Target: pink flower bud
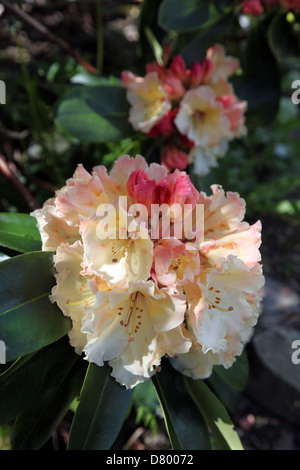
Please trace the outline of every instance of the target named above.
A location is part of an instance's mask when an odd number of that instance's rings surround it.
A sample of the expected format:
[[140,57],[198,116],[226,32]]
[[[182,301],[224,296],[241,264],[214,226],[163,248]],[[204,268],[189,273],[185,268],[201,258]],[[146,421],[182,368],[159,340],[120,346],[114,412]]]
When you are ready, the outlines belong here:
[[161,159],[161,163],[170,171],[174,170],[175,169],[183,170],[187,167],[188,163],[188,155],[178,147],[169,145],[166,145],[162,150],[160,155]]
[[246,14],[253,15],[251,16],[256,16],[260,14],[264,11],[264,9],[262,5],[260,0],[244,0],[243,3],[242,8],[243,6],[243,12]]
[[138,169],[131,173],[129,178],[127,182],[127,191],[129,196],[133,199],[134,203],[138,203],[142,204],[146,206],[149,211],[152,205],[155,196],[155,192],[156,184],[155,180],[151,180],[148,176],[145,171]]
[[184,61],[181,55],[178,55],[173,57],[170,65],[170,70],[179,80],[184,81],[185,81],[186,75],[186,66]]
[[195,62],[191,68],[190,71],[190,82],[192,87],[198,87],[200,84],[203,78],[203,68],[199,62]]
[[201,64],[203,72],[203,76],[202,78],[205,83],[209,81],[211,77],[213,70],[213,64],[211,60],[206,57]]

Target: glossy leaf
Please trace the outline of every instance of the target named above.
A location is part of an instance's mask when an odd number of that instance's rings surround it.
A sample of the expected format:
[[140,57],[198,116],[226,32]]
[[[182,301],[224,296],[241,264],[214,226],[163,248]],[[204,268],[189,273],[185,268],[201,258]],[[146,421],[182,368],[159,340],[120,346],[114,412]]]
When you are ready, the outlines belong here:
[[52,253],[46,252],[33,252],[11,258],[0,263],[0,294],[1,298],[0,323],[0,339],[6,344],[6,362],[12,361],[21,356],[34,352],[66,335],[71,327],[70,319],[63,316],[62,312],[56,305],[51,303],[48,297],[55,282],[52,264]]
[[57,125],[66,131],[71,135],[83,141],[96,142],[101,142],[116,141],[128,136],[130,129],[128,119],[129,105],[126,99],[125,89],[120,86],[109,85],[105,86],[79,86],[72,89],[58,102],[56,110],[55,121]]
[[226,382],[231,386],[236,389],[240,391],[244,390],[248,379],[249,370],[249,366],[246,352],[244,349],[242,355],[238,356],[232,366],[228,369],[226,369],[222,366],[215,366],[214,371]]
[[213,23],[219,19],[222,14],[226,13],[227,9],[234,1],[226,1],[196,0],[187,0],[180,2],[177,0],[164,0],[161,5],[159,12],[159,22],[161,26],[167,30],[171,30],[179,32],[195,30]]
[[195,380],[185,377],[184,380],[188,390],[195,403],[202,414],[207,424],[213,433],[221,449],[226,450],[243,450],[243,447],[237,433],[234,429],[234,427],[229,415],[222,403],[204,382],[203,380]]
[[53,388],[53,380],[55,382],[60,375],[61,368],[65,363],[69,364],[78,358],[66,337],[42,349],[34,354],[25,356],[14,363],[13,366],[0,376],[0,424],[7,422],[12,420],[21,414],[25,413],[27,409],[33,406],[37,406],[42,395],[43,391],[51,395]]
[[138,57],[142,59],[144,64],[150,62],[154,59],[153,49],[149,43],[149,38],[147,35],[147,31],[151,30],[151,33],[159,44],[162,44],[165,35],[165,31],[159,26],[158,21],[158,12],[161,0],[144,0],[141,3],[140,12],[138,32],[139,32],[139,39],[137,45],[137,51]]
[[279,101],[281,96],[278,64],[270,48],[266,37],[264,25],[259,24],[251,29],[244,52],[241,61],[243,71],[243,75],[233,82],[235,91],[239,99],[245,99],[248,103],[248,108],[247,115],[258,125],[265,125],[271,122],[275,117],[279,107]]
[[273,19],[270,26],[268,30],[268,37],[270,46],[275,56],[281,61],[289,61],[292,66],[295,62],[299,62],[300,34],[299,29],[299,22],[295,21],[291,23],[287,21],[287,17],[286,12],[282,12],[280,11]]
[[223,378],[214,371],[212,374],[206,381],[209,386],[217,396],[228,411],[232,413],[236,411],[240,398],[241,392],[234,388],[230,385],[226,381],[222,379]]
[[81,392],[78,405],[74,419],[72,424],[68,448],[70,450],[109,450],[118,436],[131,404],[133,390],[127,390],[116,382],[111,376],[111,368],[107,365],[100,367],[94,364],[90,364],[86,376]]
[[41,250],[41,238],[36,223],[36,219],[28,214],[18,213],[0,213],[0,245],[23,253]]
[[177,39],[177,53],[181,53],[188,68],[191,67],[195,61],[202,61],[205,57],[208,49],[218,43],[222,43],[223,37],[230,33],[230,20],[229,15],[224,15],[212,26],[192,36],[191,33],[180,34]]
[[162,408],[169,437],[174,450],[199,450],[210,449],[210,445],[207,427],[202,416],[202,413],[198,410],[186,389],[182,376],[172,368],[167,361],[163,363],[161,372],[156,374],[152,379],[154,385]]
[[31,400],[30,403],[22,413],[17,418],[13,428],[12,437],[12,448],[16,450],[38,450],[47,442],[68,411],[71,403],[75,397],[79,395],[86,369],[86,363],[76,355],[70,345],[66,344],[60,351],[60,360],[57,364],[46,363],[49,368],[47,375],[36,399]]

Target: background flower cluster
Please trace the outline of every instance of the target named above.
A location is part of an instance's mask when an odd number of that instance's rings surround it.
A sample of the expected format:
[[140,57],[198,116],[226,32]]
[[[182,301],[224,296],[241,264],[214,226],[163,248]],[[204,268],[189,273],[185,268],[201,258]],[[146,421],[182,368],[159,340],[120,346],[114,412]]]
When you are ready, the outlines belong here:
[[293,10],[295,13],[300,11],[300,0],[243,0],[243,13],[252,15],[256,16],[264,12],[266,6],[268,8],[274,6],[280,6],[286,9]]
[[[235,73],[239,66],[239,61],[233,57],[226,55],[224,47],[218,44],[208,49],[205,59],[201,63],[197,61],[188,69],[181,55],[174,56],[170,61],[169,65],[162,65],[155,61],[146,65],[146,73],[144,77],[138,76],[129,71],[123,71],[122,76],[122,82],[127,91],[127,98],[131,106],[129,117],[130,122],[135,130],[143,132],[147,137],[161,139],[161,162],[170,170],[177,168],[181,170],[186,168],[189,163],[193,164],[194,173],[202,175],[207,174],[211,167],[217,166],[217,159],[224,156],[228,149],[228,145],[231,140],[245,135],[247,131],[245,125],[245,112],[247,108],[247,102],[238,99],[228,78]],[[166,64],[168,58],[169,48],[167,48],[164,59]]]

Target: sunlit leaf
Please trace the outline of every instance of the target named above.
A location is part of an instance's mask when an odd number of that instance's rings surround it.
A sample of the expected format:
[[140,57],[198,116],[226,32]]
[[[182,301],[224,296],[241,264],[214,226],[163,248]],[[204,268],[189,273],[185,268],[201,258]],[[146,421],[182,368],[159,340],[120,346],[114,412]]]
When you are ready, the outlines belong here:
[[128,136],[130,129],[128,119],[129,105],[126,99],[125,90],[122,86],[105,85],[103,86],[77,86],[61,98],[56,107],[55,121],[58,126],[65,130],[71,135],[83,141],[96,142],[103,142],[116,141]]
[[70,450],[107,450],[111,448],[119,433],[128,411],[131,403],[133,391],[127,390],[116,382],[110,375],[111,369],[107,364],[101,367],[90,363],[81,392],[77,409],[72,425],[68,448]]
[[70,319],[64,316],[56,304],[52,304],[48,298],[55,283],[52,264],[52,253],[46,252],[32,252],[11,258],[0,263],[0,294],[1,298],[0,315],[0,338],[6,345],[6,362],[14,360],[20,356],[34,352],[66,335],[71,327]]
[[243,447],[229,415],[222,403],[203,381],[204,380],[195,380],[185,377],[184,380],[191,396],[214,435],[221,449],[228,450],[243,450]]
[[14,213],[0,213],[0,245],[23,253],[28,252],[41,250],[41,238],[36,225],[36,220],[28,214]]
[[198,410],[186,389],[182,376],[173,369],[167,361],[163,363],[162,372],[156,374],[152,379],[154,385],[163,411],[167,429],[173,450],[194,450],[209,449],[210,445],[207,427],[202,416],[202,413]]

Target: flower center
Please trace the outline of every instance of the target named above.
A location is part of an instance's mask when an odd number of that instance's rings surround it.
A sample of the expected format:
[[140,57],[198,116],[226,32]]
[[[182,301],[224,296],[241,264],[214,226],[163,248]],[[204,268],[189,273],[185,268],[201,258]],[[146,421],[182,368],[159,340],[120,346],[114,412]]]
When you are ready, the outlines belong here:
[[141,303],[143,295],[138,292],[134,292],[136,293],[131,294],[130,299],[126,307],[128,308],[120,307],[117,310],[117,314],[123,318],[120,320],[120,324],[126,328],[127,330],[130,325],[130,332],[128,337],[128,341],[134,341],[134,336],[138,331],[142,324],[142,318],[141,314],[142,314],[144,310],[142,307]]
[[132,239],[128,238],[124,240],[115,240],[111,242],[111,249],[113,258],[112,259],[112,263],[116,263],[120,261],[125,256],[128,249],[132,244],[134,240]]
[[209,289],[210,293],[213,297],[213,301],[211,297],[207,298],[206,301],[209,305],[208,306],[209,309],[213,309],[211,308],[217,309],[223,312],[227,312],[235,310],[232,306],[226,307],[225,306],[220,296],[222,291],[215,289],[212,285]]
[[71,303],[70,299],[66,299],[66,303],[70,306],[75,306],[83,304],[88,307],[92,302],[89,301],[95,301],[96,296],[94,295],[90,296],[86,296],[91,293],[91,291],[90,287],[82,283],[80,285],[78,289],[78,296],[80,300],[72,302]]

